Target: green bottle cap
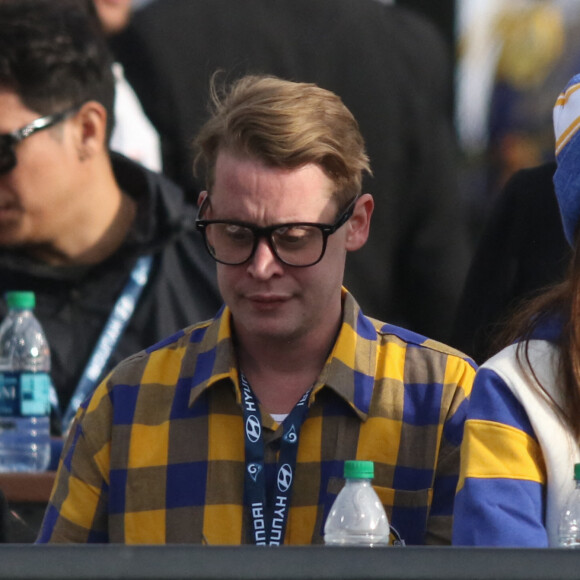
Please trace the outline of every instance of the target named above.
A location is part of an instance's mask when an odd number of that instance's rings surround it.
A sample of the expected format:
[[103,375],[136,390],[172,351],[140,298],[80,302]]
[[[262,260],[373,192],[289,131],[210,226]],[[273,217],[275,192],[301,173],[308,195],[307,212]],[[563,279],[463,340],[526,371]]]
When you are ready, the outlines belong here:
[[344,477],[347,479],[372,479],[374,476],[374,461],[348,460],[344,464]]
[[10,291],[5,293],[5,299],[7,304],[10,309],[33,309],[35,306],[35,293],[30,291]]
[[576,480],[576,481],[580,480],[580,463],[576,463],[574,466],[574,480]]

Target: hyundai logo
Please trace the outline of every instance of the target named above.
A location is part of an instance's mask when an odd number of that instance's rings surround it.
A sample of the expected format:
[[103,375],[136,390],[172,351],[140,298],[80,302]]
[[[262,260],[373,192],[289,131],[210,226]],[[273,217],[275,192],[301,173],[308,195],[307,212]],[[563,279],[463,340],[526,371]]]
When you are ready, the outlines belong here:
[[252,443],[256,443],[260,439],[261,435],[261,425],[259,419],[255,415],[251,415],[247,417],[246,426],[246,433],[248,438]]
[[277,484],[280,491],[284,493],[288,491],[292,484],[292,469],[289,464],[285,464],[280,467],[278,472],[277,479]]

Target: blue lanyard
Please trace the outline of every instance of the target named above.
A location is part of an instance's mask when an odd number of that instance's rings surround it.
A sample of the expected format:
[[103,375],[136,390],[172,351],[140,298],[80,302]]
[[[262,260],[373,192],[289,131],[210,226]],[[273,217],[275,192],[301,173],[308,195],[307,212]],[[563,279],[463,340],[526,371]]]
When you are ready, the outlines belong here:
[[146,255],[139,258],[132,270],[128,281],[116,302],[98,341],[84,370],[71,399],[62,421],[62,431],[66,433],[80,405],[88,395],[92,392],[115,348],[128,322],[133,314],[142,291],[147,283],[151,270],[153,259],[151,255]]
[[240,380],[242,388],[242,404],[245,428],[245,446],[246,460],[245,483],[245,503],[250,512],[252,524],[253,540],[256,545],[278,546],[283,544],[287,521],[298,448],[298,435],[308,409],[307,404],[311,389],[308,390],[283,422],[283,433],[276,472],[275,485],[271,501],[267,501],[265,472],[264,467],[264,444],[261,425],[261,415],[257,401],[245,376],[240,371]]

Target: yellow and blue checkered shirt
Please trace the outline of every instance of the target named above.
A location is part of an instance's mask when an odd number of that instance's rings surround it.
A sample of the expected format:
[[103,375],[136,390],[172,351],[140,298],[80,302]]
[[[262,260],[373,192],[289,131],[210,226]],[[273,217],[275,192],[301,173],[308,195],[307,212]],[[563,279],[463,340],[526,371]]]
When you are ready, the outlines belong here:
[[[213,320],[193,326],[124,361],[99,385],[91,399],[80,408],[62,453],[57,477],[38,542],[205,543],[212,545],[251,543],[251,522],[244,500],[245,449],[240,387],[232,338],[231,313],[225,306]],[[452,513],[459,466],[459,452],[468,397],[475,372],[474,364],[455,350],[402,329],[365,317],[348,291],[343,291],[343,323],[334,346],[310,396],[308,413],[300,431],[298,455],[284,544],[321,544],[324,521],[342,484],[343,462],[349,458],[375,461],[374,485],[391,522],[408,544],[450,543]],[[266,474],[274,471],[283,427],[262,411]]]

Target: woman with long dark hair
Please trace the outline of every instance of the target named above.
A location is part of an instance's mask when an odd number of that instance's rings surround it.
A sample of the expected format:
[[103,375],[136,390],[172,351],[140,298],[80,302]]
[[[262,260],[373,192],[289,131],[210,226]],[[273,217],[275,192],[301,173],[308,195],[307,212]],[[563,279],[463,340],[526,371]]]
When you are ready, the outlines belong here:
[[573,476],[574,464],[580,462],[580,239],[577,234],[580,217],[580,75],[575,75],[558,98],[554,110],[557,167],[554,183],[566,238],[574,250],[566,279],[525,305],[514,317],[501,340],[502,350],[480,367],[474,384],[462,447],[461,473],[455,504],[453,542],[458,545],[532,546],[538,547],[558,545],[558,525],[567,497],[574,486]]

